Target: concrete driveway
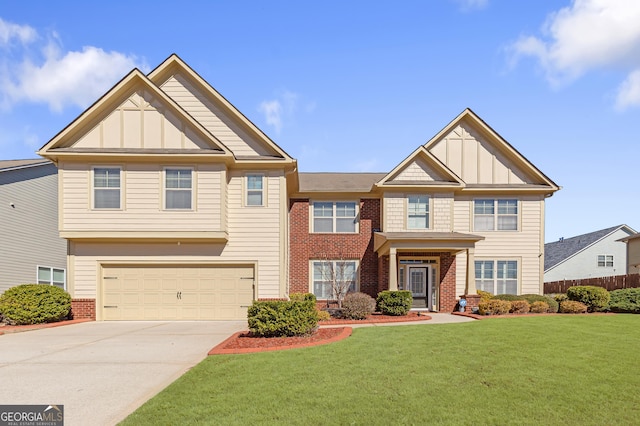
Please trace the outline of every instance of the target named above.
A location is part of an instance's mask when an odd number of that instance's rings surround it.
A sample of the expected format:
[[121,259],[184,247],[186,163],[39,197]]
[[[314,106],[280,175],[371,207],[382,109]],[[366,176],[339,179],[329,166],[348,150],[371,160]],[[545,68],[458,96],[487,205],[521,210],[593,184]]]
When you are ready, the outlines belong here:
[[64,404],[65,425],[114,425],[207,356],[208,351],[235,332],[247,329],[247,321],[200,321],[196,322],[129,321],[125,322],[90,322],[0,336],[0,404]]

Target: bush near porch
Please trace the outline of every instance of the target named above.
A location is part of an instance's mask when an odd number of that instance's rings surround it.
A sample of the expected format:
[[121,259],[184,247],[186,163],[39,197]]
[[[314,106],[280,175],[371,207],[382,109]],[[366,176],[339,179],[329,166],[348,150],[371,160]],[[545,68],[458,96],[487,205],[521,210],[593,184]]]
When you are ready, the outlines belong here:
[[7,289],[0,297],[0,316],[4,322],[10,325],[27,325],[56,322],[61,321],[67,318],[71,309],[71,296],[64,290],[55,286],[40,284],[23,284]]

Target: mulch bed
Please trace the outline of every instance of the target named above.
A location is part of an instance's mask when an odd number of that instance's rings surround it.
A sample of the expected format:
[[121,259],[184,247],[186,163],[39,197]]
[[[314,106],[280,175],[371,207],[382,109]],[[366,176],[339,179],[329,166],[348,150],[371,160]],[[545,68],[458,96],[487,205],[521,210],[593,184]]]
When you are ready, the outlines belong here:
[[432,319],[427,314],[415,312],[411,312],[405,316],[390,316],[374,313],[364,320],[355,320],[333,319],[319,322],[320,328],[314,333],[308,336],[284,337],[254,337],[247,331],[236,333],[210,351],[208,355],[251,353],[314,346],[335,342],[349,337],[352,331],[351,327],[339,327],[339,325],[387,323],[392,322],[403,322],[422,321]]
[[0,335],[8,333],[14,333],[27,331],[45,328],[49,328],[80,323],[84,322],[95,321],[91,319],[76,319],[72,320],[67,320],[51,323],[15,326],[11,325],[0,325]]

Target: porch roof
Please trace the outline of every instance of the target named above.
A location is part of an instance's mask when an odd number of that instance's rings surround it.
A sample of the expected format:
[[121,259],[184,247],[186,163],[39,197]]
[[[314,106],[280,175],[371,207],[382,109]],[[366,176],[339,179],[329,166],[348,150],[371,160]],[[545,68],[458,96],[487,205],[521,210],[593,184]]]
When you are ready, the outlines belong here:
[[475,247],[475,243],[485,239],[485,237],[476,235],[457,232],[374,232],[374,250],[381,256],[389,253],[390,248],[409,250],[427,250],[450,251],[457,251]]

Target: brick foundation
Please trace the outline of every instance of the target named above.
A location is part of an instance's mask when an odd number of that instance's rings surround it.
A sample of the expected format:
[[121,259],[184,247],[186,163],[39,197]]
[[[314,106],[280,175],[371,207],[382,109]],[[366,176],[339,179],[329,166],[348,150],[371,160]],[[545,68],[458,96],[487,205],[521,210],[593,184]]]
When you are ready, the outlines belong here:
[[460,295],[461,300],[462,298],[466,299],[467,303],[466,307],[465,308],[465,312],[469,313],[473,312],[474,308],[478,308],[480,300],[481,300],[481,296],[477,294],[470,294],[466,295]]
[[71,304],[71,313],[70,315],[72,319],[87,319],[96,320],[96,306],[95,299],[72,299]]

